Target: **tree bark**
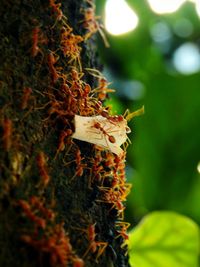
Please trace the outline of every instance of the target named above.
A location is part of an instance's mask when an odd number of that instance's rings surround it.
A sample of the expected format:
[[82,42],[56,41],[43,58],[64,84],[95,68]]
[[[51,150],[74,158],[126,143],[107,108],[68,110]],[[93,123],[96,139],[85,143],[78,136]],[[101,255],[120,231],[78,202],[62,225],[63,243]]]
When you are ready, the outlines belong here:
[[[86,92],[86,84],[93,88],[97,88],[98,78],[93,75],[89,75],[84,68],[99,69],[94,34],[88,35],[87,23],[95,22],[91,20],[86,21],[84,15],[88,8],[94,8],[92,3],[85,1],[71,0],[59,2],[44,0],[0,0],[0,15],[1,19],[0,30],[1,41],[0,46],[1,56],[0,63],[0,266],[9,267],[46,266],[71,266],[76,267],[89,266],[109,266],[121,267],[128,266],[127,247],[125,243],[126,235],[122,216],[124,209],[122,202],[109,201],[106,194],[111,191],[115,176],[122,174],[122,169],[116,161],[117,157],[110,152],[97,149],[94,145],[84,142],[74,140],[71,136],[75,129],[74,122],[74,115],[91,116],[99,114],[103,107],[98,98],[98,94],[94,95]],[[121,192],[119,180],[115,190]],[[127,195],[125,189],[123,196]],[[121,211],[117,204],[121,205]],[[128,185],[124,182],[123,186]]]

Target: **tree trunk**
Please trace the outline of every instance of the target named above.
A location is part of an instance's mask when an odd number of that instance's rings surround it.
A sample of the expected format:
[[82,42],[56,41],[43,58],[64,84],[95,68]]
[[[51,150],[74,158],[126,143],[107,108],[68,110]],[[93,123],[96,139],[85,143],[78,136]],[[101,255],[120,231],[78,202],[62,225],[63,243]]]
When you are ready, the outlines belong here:
[[[67,0],[60,3],[53,0],[0,0],[0,15],[1,19],[0,30],[1,41],[0,46],[1,56],[0,63],[0,267],[51,266],[71,266],[76,267],[89,266],[128,266],[126,239],[126,225],[122,220],[124,208],[122,203],[127,193],[128,187],[124,180],[119,181],[119,176],[123,177],[124,159],[120,159],[111,152],[97,148],[94,144],[76,140],[71,137],[75,130],[74,121],[75,114],[86,116],[99,115],[103,108],[99,101],[104,99],[97,89],[96,94],[88,92],[98,86],[98,75],[89,75],[85,68],[97,69],[98,65],[96,57],[96,49],[92,26],[94,26],[94,34],[99,26],[98,21],[90,17],[93,4],[88,1]],[[118,190],[119,199],[111,201],[107,194]]]

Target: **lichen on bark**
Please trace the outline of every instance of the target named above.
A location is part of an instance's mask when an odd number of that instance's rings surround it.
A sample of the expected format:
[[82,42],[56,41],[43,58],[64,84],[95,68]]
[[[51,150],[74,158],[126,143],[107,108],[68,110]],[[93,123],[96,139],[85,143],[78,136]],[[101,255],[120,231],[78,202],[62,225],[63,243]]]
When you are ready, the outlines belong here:
[[[95,69],[99,67],[94,34],[89,40],[84,38],[87,31],[83,26],[85,21],[84,12],[95,7],[88,1],[76,1],[72,0],[59,2],[52,0],[1,0],[0,49],[1,53],[0,64],[0,266],[8,267],[39,266],[71,266],[75,267],[88,266],[110,266],[121,267],[128,266],[127,259],[127,247],[125,243],[126,235],[123,225],[124,201],[131,187],[126,183],[124,170],[125,154],[120,158],[108,151],[104,151],[88,143],[74,140],[70,137],[74,131],[74,115],[91,116],[98,115],[104,108],[98,97],[98,89],[94,95],[90,90],[98,87],[98,78],[88,73],[85,68]],[[89,18],[87,23],[93,23]]]

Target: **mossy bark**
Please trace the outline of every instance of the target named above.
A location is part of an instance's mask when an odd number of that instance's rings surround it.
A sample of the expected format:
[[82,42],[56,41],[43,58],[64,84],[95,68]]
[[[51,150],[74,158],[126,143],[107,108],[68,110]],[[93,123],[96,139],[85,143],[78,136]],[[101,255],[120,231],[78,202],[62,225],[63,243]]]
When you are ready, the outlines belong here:
[[[0,267],[51,266],[78,266],[78,260],[83,260],[85,266],[115,266],[121,267],[128,266],[127,259],[127,250],[123,238],[116,229],[116,223],[119,219],[118,209],[113,204],[102,201],[102,187],[110,188],[112,178],[113,166],[104,166],[104,172],[110,173],[110,177],[102,183],[97,182],[93,168],[94,160],[97,156],[97,152],[92,144],[73,140],[68,136],[61,141],[62,134],[69,130],[74,131],[73,119],[75,114],[92,115],[91,110],[87,111],[80,108],[78,89],[74,89],[76,93],[61,90],[62,84],[68,80],[68,87],[72,86],[72,68],[76,68],[81,72],[78,59],[63,55],[61,40],[64,27],[70,26],[74,35],[83,37],[86,31],[82,26],[84,8],[92,7],[85,1],[71,0],[63,1],[61,5],[53,6],[54,1],[40,0],[0,0],[0,15],[1,19],[0,30],[0,49],[1,53],[0,62]],[[78,44],[81,48],[80,61],[83,68],[98,68],[95,41],[94,37]],[[95,230],[95,242],[99,242],[95,252],[87,235],[88,227],[93,225]],[[81,79],[92,87],[96,87],[96,81],[93,76],[89,76],[85,73]],[[55,62],[50,64],[50,54],[54,56]],[[81,162],[77,160],[78,155],[77,151],[81,152]],[[83,168],[83,175],[78,175],[79,168]],[[62,9],[63,15],[58,17]],[[55,78],[55,70],[59,78]],[[97,163],[104,165],[105,161]],[[106,248],[100,253],[105,244]]]

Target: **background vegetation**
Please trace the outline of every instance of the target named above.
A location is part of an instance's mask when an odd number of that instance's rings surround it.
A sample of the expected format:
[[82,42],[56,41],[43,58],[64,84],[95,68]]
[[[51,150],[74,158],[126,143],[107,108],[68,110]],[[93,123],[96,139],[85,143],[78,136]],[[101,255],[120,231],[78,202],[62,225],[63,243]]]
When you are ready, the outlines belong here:
[[[145,104],[145,116],[135,119],[130,124],[132,131],[130,138],[133,144],[128,149],[127,179],[134,185],[128,200],[126,218],[134,228],[144,215],[146,215],[153,211],[173,211],[186,216],[193,220],[196,224],[200,225],[200,174],[197,168],[200,160],[200,125],[199,121],[200,109],[200,90],[199,86],[200,74],[199,69],[184,72],[178,69],[174,60],[177,49],[184,45],[193,46],[198,49],[200,40],[200,19],[195,9],[195,5],[187,0],[178,11],[170,14],[160,15],[153,12],[145,0],[128,0],[129,5],[135,10],[139,18],[138,27],[132,32],[118,36],[107,35],[111,46],[107,51],[100,42],[102,59],[106,65],[105,74],[113,83],[111,87],[116,89],[117,93],[108,103],[114,106],[115,113],[123,113],[127,107],[132,111]],[[168,260],[163,265],[157,262],[145,263],[140,262],[131,266],[170,266],[174,267],[181,266],[193,267],[198,266],[197,254],[189,254],[195,260],[191,262],[180,263],[179,257],[172,264]],[[105,0],[99,8],[99,13],[104,14],[104,8]],[[166,221],[171,222],[170,217],[165,216]],[[187,58],[189,66],[192,55]],[[155,231],[152,224],[149,231]],[[197,238],[199,234],[197,230],[194,234]],[[161,232],[165,230],[161,223]],[[196,253],[199,241],[196,241]],[[181,239],[181,232],[176,236]],[[188,56],[185,51],[183,59]],[[173,236],[176,232],[169,231]],[[183,226],[186,232],[188,228]],[[176,221],[175,217],[171,220]],[[181,246],[184,247],[184,241]]]

